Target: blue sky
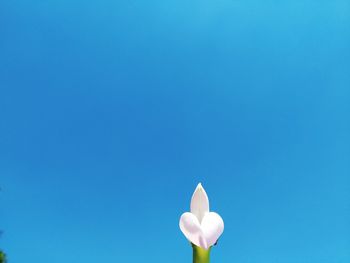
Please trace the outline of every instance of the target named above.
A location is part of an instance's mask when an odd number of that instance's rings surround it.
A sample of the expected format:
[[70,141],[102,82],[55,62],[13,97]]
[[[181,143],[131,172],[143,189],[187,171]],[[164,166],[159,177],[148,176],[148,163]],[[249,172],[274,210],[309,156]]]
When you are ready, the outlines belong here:
[[350,61],[350,5],[348,1],[230,1],[226,0],[162,1],[80,1],[27,1],[17,0],[0,2],[0,186],[0,228],[4,230],[0,245],[7,253],[10,263],[145,262],[191,262],[191,249],[178,227],[179,216],[189,209],[190,197],[198,182],[202,182],[210,198],[212,210],[219,212],[225,221],[225,232],[212,253],[212,263],[344,263],[350,261]]

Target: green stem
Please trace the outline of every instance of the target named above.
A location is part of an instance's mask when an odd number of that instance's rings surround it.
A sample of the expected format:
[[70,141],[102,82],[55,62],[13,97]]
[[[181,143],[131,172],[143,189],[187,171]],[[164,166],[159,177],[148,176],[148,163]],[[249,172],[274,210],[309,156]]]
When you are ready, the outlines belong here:
[[204,249],[193,244],[192,243],[193,251],[193,263],[210,263],[210,253],[211,247],[207,250]]
[[0,263],[6,263],[6,256],[1,250],[0,253]]

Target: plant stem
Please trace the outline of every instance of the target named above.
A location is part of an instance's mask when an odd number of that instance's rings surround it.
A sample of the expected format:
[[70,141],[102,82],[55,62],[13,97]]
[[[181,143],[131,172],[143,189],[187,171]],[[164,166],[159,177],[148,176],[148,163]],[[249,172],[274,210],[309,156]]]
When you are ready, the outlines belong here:
[[192,243],[193,253],[193,263],[210,263],[210,253],[211,247],[207,250],[204,249],[193,244]]
[[1,250],[0,253],[0,263],[6,263],[6,256]]

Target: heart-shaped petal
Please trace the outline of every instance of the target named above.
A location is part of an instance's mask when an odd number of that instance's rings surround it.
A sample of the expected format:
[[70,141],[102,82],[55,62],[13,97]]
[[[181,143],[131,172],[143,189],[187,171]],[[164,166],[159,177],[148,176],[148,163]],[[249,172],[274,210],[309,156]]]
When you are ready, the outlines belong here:
[[214,212],[210,212],[205,215],[203,219],[200,227],[204,237],[206,241],[207,247],[206,249],[215,244],[223,232],[224,228],[224,224],[223,220],[220,215]]
[[200,224],[197,218],[194,214],[187,212],[183,214],[182,213],[179,224],[181,230],[187,239],[192,243],[203,248],[207,249],[207,244]]

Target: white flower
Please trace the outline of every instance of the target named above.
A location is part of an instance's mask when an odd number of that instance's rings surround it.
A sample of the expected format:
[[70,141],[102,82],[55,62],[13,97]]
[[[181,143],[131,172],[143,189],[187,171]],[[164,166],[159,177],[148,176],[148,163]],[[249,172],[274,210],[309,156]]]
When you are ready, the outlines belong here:
[[183,213],[180,219],[179,225],[181,230],[188,240],[194,244],[206,250],[217,242],[218,239],[223,232],[224,228],[224,224],[223,220],[220,215],[214,212],[209,212],[209,202],[208,197],[204,189],[200,183],[199,183],[193,194],[191,201],[190,210],[192,212],[187,212]]

